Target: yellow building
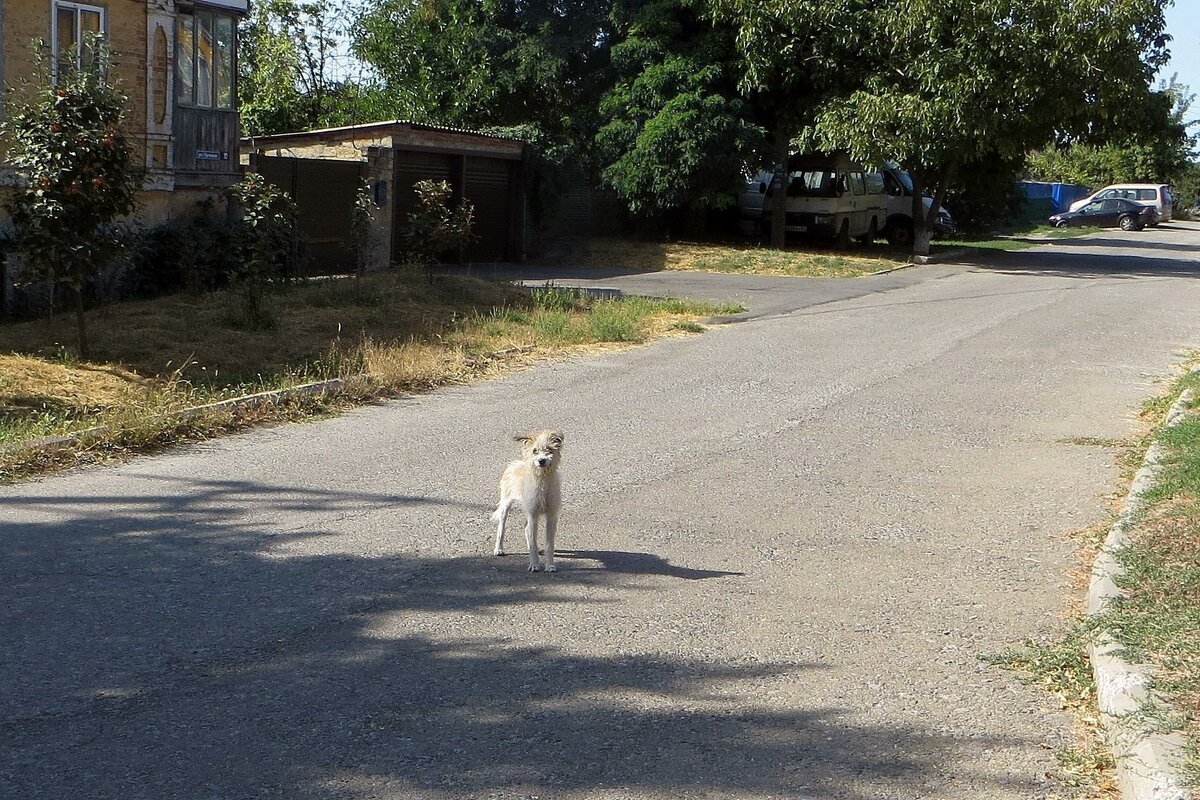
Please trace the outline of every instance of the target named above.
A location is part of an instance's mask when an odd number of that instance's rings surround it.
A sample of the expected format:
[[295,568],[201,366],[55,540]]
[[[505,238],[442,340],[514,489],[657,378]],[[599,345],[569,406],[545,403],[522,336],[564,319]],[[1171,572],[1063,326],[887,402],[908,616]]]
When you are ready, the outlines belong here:
[[[239,177],[239,123],[236,98],[237,22],[248,11],[248,0],[87,0],[0,0],[0,84],[18,89],[38,78],[32,42],[41,38],[52,49],[54,61],[78,52],[90,33],[101,32],[112,48],[119,81],[131,97],[125,122],[147,169],[139,219],[148,223],[193,212],[197,202],[215,196]],[[12,180],[12,171],[4,167],[0,154],[0,184]]]

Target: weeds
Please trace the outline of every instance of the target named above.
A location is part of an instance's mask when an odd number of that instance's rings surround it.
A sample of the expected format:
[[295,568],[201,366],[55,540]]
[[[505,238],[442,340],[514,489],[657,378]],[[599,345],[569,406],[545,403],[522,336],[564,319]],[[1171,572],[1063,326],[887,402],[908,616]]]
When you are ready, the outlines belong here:
[[[83,362],[61,347],[40,348],[71,328],[69,318],[4,325],[6,344],[27,355],[0,355],[0,480],[200,438],[273,420],[290,420],[344,408],[347,404],[474,379],[588,343],[634,343],[708,315],[741,311],[738,306],[633,298],[598,300],[564,289],[527,290],[463,278],[441,278],[429,285],[423,275],[391,274],[365,276],[358,294],[350,281],[313,281],[272,297],[278,330],[248,330],[236,312],[239,296],[226,292],[116,304],[101,310],[109,322],[94,342],[110,363]],[[174,411],[251,393],[337,377],[347,381],[339,398],[288,400],[275,411],[263,406],[184,421],[171,416]],[[21,449],[21,443],[42,437],[82,431],[101,424],[107,432],[53,453]]]

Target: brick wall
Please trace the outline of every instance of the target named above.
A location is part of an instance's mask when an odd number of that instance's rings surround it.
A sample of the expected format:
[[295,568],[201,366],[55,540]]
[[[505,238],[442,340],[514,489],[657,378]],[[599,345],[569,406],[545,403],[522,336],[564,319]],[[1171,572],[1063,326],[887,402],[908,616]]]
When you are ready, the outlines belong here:
[[[146,74],[147,46],[146,3],[142,0],[89,0],[86,4],[105,9],[106,32],[114,53],[117,77],[130,99],[126,115],[126,122],[129,132],[140,140],[144,137],[146,126]],[[52,33],[51,0],[0,0],[3,4],[3,73],[0,78],[6,84],[19,88],[23,81],[32,81],[39,76],[31,43],[35,38],[50,41]]]

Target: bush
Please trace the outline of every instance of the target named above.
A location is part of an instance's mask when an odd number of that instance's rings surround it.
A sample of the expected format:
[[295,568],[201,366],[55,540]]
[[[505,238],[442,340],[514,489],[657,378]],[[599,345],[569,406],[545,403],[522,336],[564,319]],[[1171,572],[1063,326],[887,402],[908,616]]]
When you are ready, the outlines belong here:
[[300,242],[295,205],[287,193],[256,173],[247,173],[243,179],[228,190],[230,198],[242,211],[241,219],[234,227],[234,241],[240,261],[235,283],[243,298],[244,321],[254,327],[269,327],[274,323],[264,301],[267,289],[285,286],[297,276],[300,259]]
[[184,291],[196,294],[229,287],[242,267],[235,253],[233,227],[227,223],[206,219],[168,221],[156,226],[136,231],[132,237],[129,261],[119,279],[118,290],[122,297],[148,298]]
[[444,253],[466,247],[475,239],[471,230],[473,222],[473,206],[464,202],[451,209],[452,190],[449,183],[424,180],[416,183],[413,188],[417,196],[417,209],[408,215],[408,221],[403,234],[411,263],[427,267],[435,264]]

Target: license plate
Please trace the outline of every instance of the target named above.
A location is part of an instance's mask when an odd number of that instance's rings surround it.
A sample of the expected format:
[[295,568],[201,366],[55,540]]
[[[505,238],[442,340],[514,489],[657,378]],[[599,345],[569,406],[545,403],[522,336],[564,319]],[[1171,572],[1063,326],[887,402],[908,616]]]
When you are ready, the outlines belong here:
[[788,225],[787,230],[793,232],[807,232],[807,226],[803,225],[794,225],[789,227]]

